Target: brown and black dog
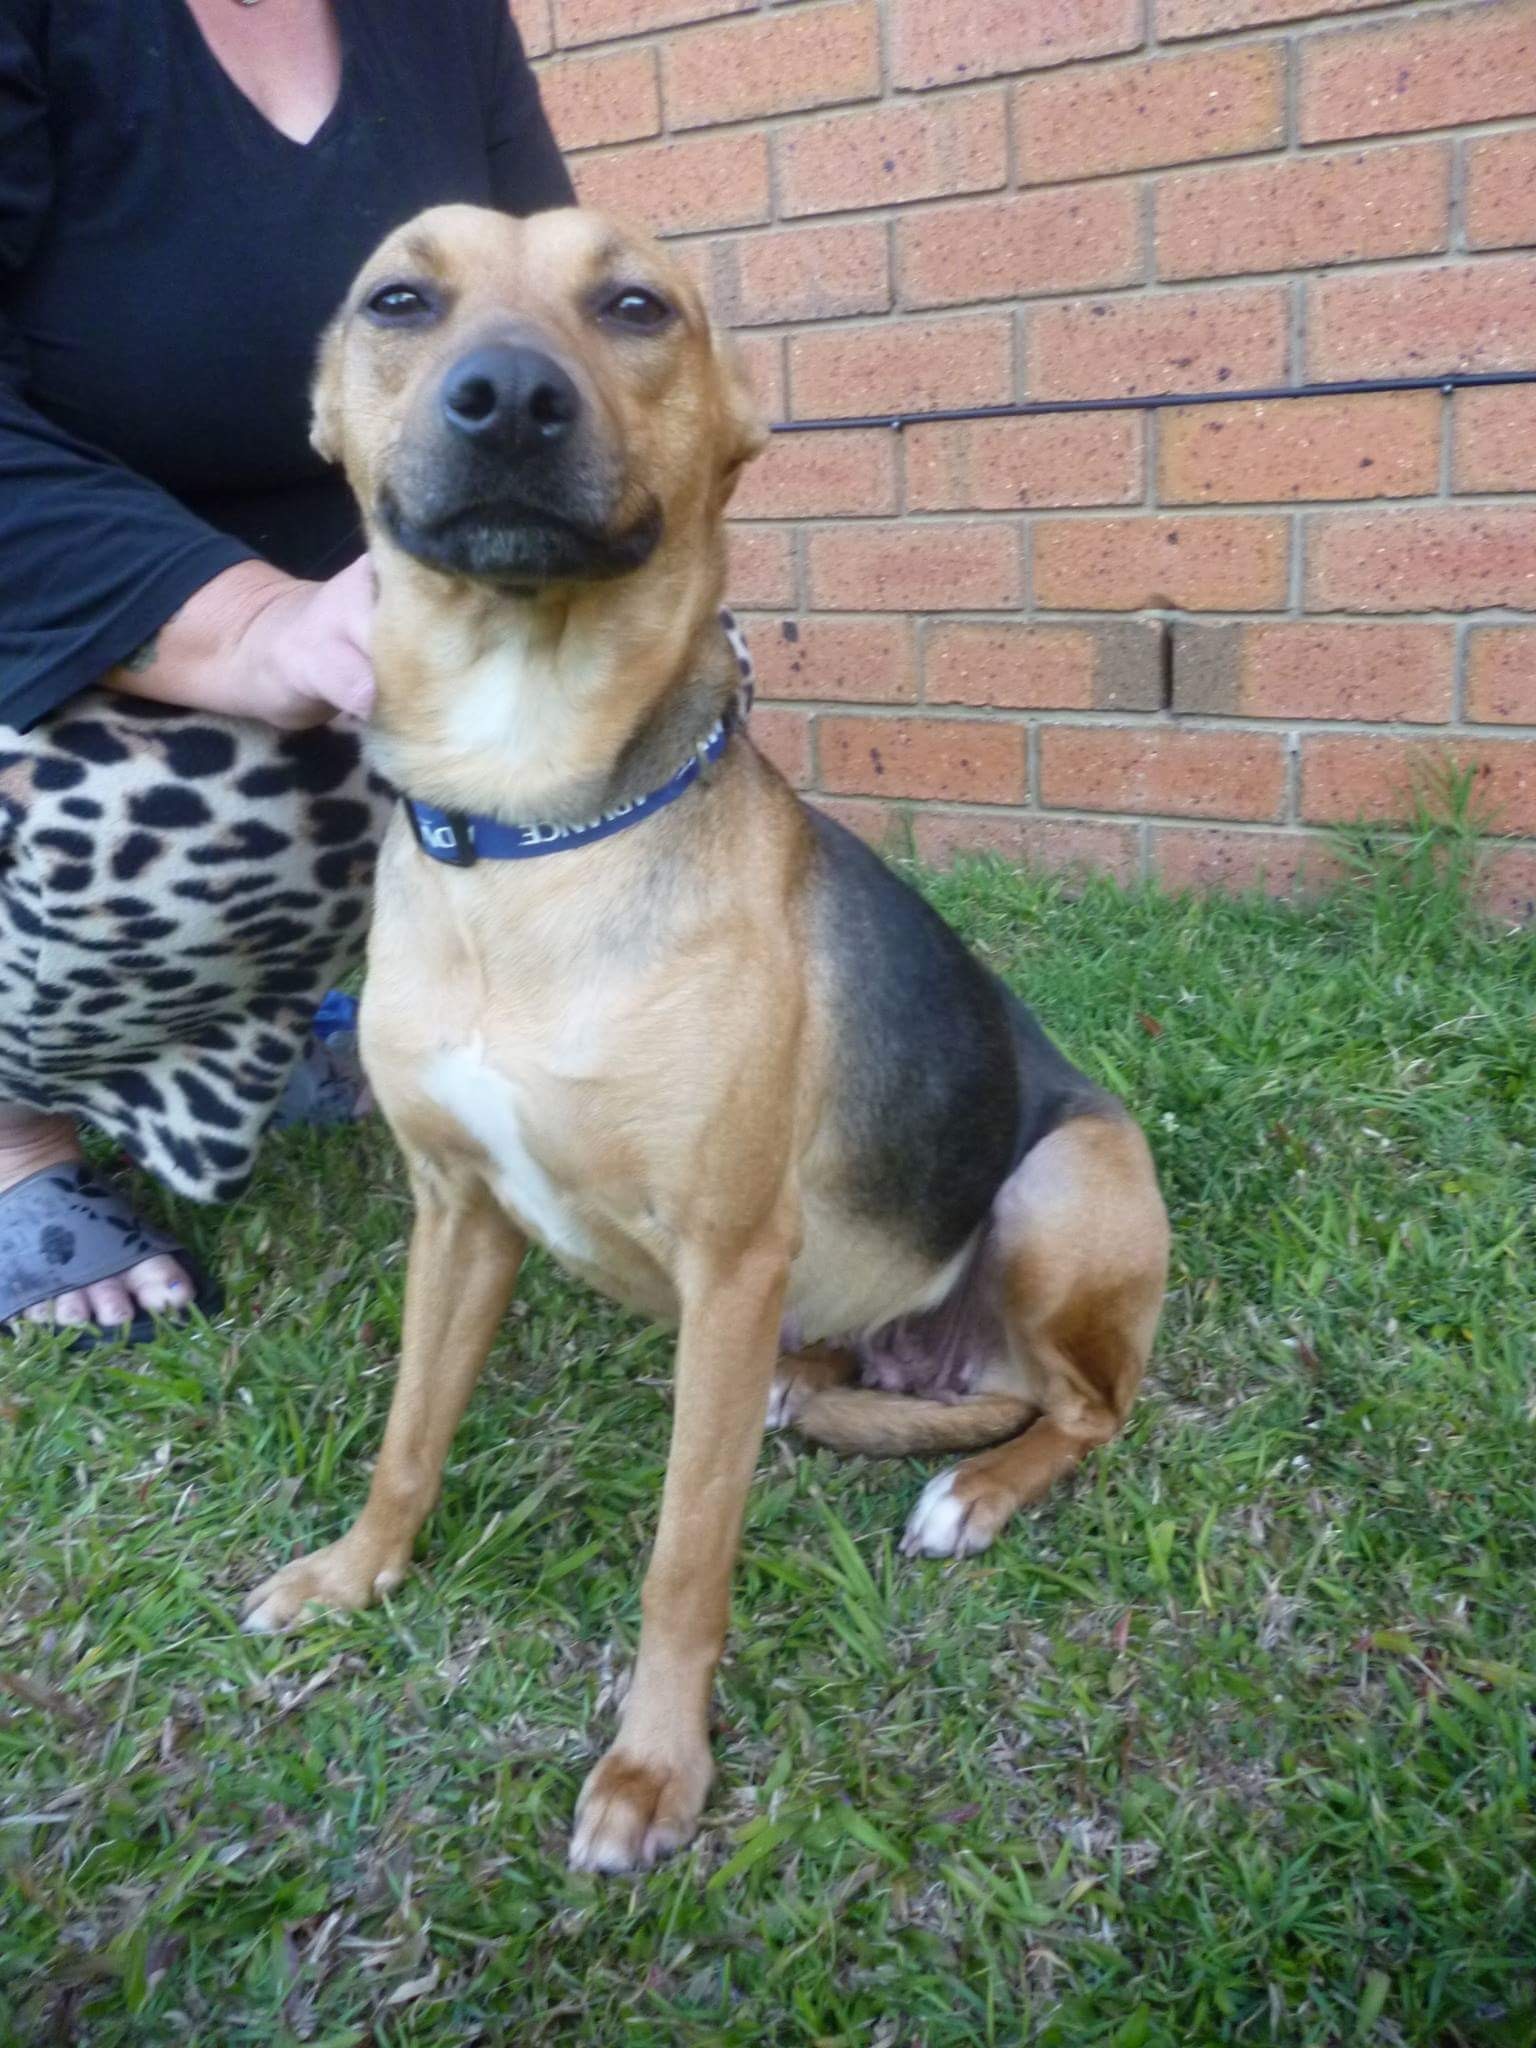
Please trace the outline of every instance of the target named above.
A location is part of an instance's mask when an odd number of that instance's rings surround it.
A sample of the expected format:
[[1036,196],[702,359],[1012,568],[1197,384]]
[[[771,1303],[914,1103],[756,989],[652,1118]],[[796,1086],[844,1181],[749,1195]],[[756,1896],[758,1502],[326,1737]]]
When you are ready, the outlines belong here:
[[[746,1498],[767,1416],[837,1448],[893,1453],[990,1448],[929,1483],[908,1521],[906,1549],[934,1557],[972,1552],[1123,1423],[1149,1355],[1165,1285],[1168,1229],[1147,1144],[1120,1106],[1066,1062],[1026,1010],[862,843],[801,804],[730,716],[739,673],[722,620],[723,512],[737,476],[765,439],[729,341],[715,334],[687,272],[654,241],[580,209],[520,220],[459,207],[431,212],[390,237],[367,267],[326,341],[317,390],[316,445],[343,462],[362,507],[378,577],[374,761],[402,793],[450,820],[448,865],[399,813],[382,852],[362,1025],[366,1068],[408,1163],[415,1196],[400,1376],[366,1506],[342,1539],[280,1571],[251,1597],[248,1626],[279,1629],[311,1602],[354,1608],[399,1585],[530,1238],[611,1297],[679,1325],[672,1442],[633,1678],[616,1740],[583,1787],[570,1852],[579,1868],[641,1868],[694,1833],[711,1775],[707,1718]],[[534,841],[569,838],[550,858],[475,858],[472,835],[535,819]],[[672,777],[691,761],[687,791],[628,829],[590,832]]]

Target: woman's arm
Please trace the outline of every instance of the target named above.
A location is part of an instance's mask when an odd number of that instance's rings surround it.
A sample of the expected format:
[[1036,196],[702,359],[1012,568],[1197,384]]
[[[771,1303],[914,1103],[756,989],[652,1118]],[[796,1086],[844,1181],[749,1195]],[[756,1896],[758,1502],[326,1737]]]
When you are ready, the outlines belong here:
[[159,701],[256,718],[289,730],[312,726],[343,712],[365,720],[372,708],[374,686],[368,646],[375,587],[366,556],[326,583],[305,582],[255,561],[232,566],[206,584],[139,648],[103,677],[110,688]]
[[[363,562],[326,584],[300,583],[254,558],[251,549],[207,525],[158,488],[44,418],[27,400],[29,367],[22,337],[0,312],[0,714],[0,723],[23,728],[99,681],[165,701],[236,712],[288,726],[316,723],[340,709],[366,713],[372,687],[366,652],[372,581]],[[28,262],[54,192],[45,80],[37,46],[41,13],[20,4],[0,11],[0,288]]]
[[[213,580],[255,568],[249,548],[205,525],[164,492],[64,433],[30,407],[22,396],[19,345],[0,317],[0,620],[0,723],[24,729],[94,683],[142,644]],[[0,131],[0,166],[6,148]],[[0,239],[7,224],[0,210]]]

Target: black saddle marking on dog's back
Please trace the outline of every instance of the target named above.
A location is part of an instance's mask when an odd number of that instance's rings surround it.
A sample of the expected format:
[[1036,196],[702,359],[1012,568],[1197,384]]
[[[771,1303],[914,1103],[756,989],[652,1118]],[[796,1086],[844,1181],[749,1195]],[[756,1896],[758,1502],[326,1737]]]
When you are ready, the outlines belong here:
[[839,1046],[835,1061],[836,1110],[847,1156],[846,1193],[858,1212],[904,1228],[921,1253],[941,1261],[957,1254],[983,1221],[1000,1186],[1031,1147],[1067,1116],[1108,1102],[1055,1047],[1024,1005],[974,957],[941,917],[854,835],[820,813],[810,811],[819,869],[813,885],[819,944],[832,965]]

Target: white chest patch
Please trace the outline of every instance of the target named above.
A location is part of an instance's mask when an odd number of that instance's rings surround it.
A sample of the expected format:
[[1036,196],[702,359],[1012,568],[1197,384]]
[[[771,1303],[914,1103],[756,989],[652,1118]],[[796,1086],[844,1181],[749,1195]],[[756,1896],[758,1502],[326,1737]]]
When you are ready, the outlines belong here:
[[496,1194],[514,1217],[556,1256],[581,1261],[590,1257],[593,1249],[580,1220],[530,1148],[517,1085],[484,1062],[482,1042],[478,1039],[435,1055],[424,1070],[423,1083],[427,1095],[457,1121],[494,1162]]
[[519,815],[540,815],[539,803],[567,782],[570,762],[583,757],[583,733],[591,709],[579,684],[557,669],[546,635],[514,629],[471,666],[458,681],[446,731],[450,745],[478,764],[493,758],[512,785],[507,794]]

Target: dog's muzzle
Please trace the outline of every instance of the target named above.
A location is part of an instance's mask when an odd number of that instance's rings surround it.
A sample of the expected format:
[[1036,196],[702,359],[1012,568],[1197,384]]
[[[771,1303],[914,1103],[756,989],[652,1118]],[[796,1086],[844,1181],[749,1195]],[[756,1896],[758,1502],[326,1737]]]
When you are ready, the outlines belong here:
[[538,590],[549,584],[587,584],[629,574],[650,559],[662,534],[662,508],[647,498],[638,511],[618,519],[621,490],[614,466],[602,453],[590,404],[567,369],[535,343],[506,340],[478,344],[445,371],[427,396],[423,422],[409,435],[376,504],[379,523],[399,548],[430,567],[518,590]]
[[502,341],[480,344],[446,368],[429,400],[424,425],[409,437],[376,506],[380,525],[404,551],[436,570],[522,589],[612,579],[641,567],[654,551],[662,531],[660,508],[652,499],[621,520],[616,515],[621,493],[613,463],[602,455],[590,406],[572,375],[548,352],[530,343]]

